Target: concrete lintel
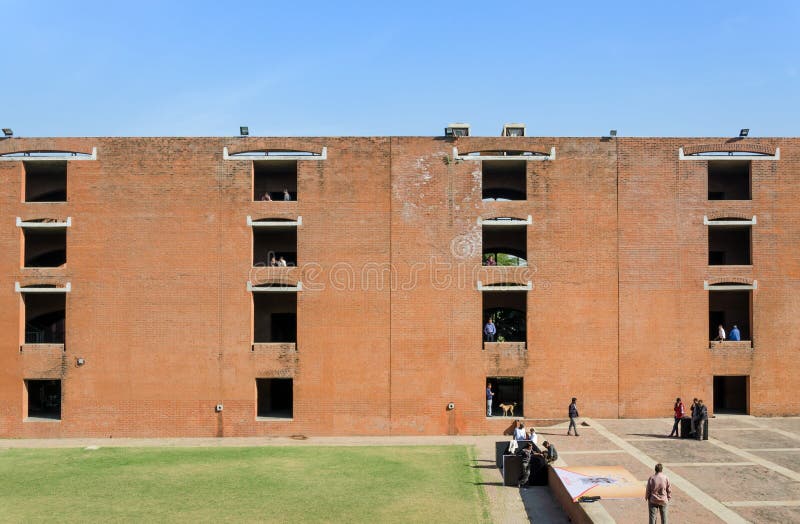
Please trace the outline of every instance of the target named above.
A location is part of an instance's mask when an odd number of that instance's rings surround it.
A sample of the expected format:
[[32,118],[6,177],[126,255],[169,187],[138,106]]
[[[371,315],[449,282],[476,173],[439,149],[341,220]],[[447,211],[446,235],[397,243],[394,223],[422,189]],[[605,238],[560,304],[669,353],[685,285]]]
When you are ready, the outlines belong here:
[[709,285],[708,281],[704,281],[703,286],[703,290],[718,291],[730,291],[753,290],[757,290],[757,280],[753,280],[753,284],[737,284],[715,285]]
[[528,214],[527,219],[523,220],[519,219],[513,219],[509,220],[493,218],[489,219],[478,218],[478,225],[482,225],[494,227],[514,226],[525,225],[532,225],[532,216]]
[[298,216],[297,220],[291,221],[253,221],[251,216],[248,215],[246,218],[247,226],[252,227],[269,227],[294,226],[296,227],[302,225],[302,216]]
[[271,161],[294,160],[302,161],[307,160],[319,161],[327,159],[327,147],[322,148],[321,154],[317,155],[272,155],[274,156],[266,155],[230,155],[227,146],[223,148],[223,160],[263,161]]
[[459,155],[458,148],[454,146],[453,149],[453,160],[467,160],[480,161],[489,160],[493,161],[497,160],[502,161],[547,161],[556,159],[556,148],[552,146],[549,155],[521,155],[499,156],[464,155]]
[[507,291],[528,291],[532,290],[532,281],[528,281],[525,285],[504,285],[500,286],[496,285],[484,285],[479,279],[477,282],[477,291],[501,291],[499,292]]
[[[4,156],[0,155],[0,161],[22,161],[26,162],[37,161],[82,161],[97,160],[97,148],[93,146],[91,156],[85,153],[75,152],[79,155],[73,155],[68,152],[64,154],[43,156]],[[9,152],[7,154],[11,154],[14,152]]]
[[41,222],[23,221],[20,217],[16,217],[16,223],[17,227],[26,228],[62,228],[71,227],[71,217],[67,217],[66,222]]
[[754,214],[751,220],[709,220],[705,214],[702,221],[704,225],[717,227],[718,226],[733,226],[756,225],[757,223],[757,218]]
[[749,160],[755,161],[764,160],[780,160],[780,148],[776,148],[775,155],[695,155],[685,155],[684,152],[683,147],[679,147],[679,160],[700,161],[726,161]]
[[302,282],[299,280],[295,286],[281,286],[277,287],[273,286],[260,286],[254,285],[249,280],[247,283],[247,292],[298,292],[302,291]]
[[15,292],[20,293],[67,293],[71,291],[71,283],[67,282],[64,287],[22,287],[19,282],[15,282]]

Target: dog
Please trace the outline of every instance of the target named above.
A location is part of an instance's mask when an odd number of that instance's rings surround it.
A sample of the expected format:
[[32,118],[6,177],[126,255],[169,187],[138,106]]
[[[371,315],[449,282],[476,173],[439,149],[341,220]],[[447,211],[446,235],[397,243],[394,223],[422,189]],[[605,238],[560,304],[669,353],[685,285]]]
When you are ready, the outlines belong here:
[[517,404],[518,403],[514,402],[511,404],[502,404],[504,403],[499,404],[499,406],[503,411],[503,416],[514,416],[514,409]]

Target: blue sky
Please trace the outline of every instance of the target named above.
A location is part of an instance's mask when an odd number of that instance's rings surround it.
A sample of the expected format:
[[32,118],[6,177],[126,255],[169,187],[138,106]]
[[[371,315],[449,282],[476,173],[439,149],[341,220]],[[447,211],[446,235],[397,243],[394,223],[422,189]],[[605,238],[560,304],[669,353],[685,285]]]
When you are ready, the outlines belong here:
[[443,2],[149,2],[54,2],[27,0],[0,0],[0,24],[4,40],[1,75],[0,126],[13,128],[17,136],[209,136],[237,134],[239,125],[249,125],[251,135],[436,135],[449,122],[469,122],[475,135],[497,135],[504,122],[526,122],[529,135],[598,136],[613,128],[622,136],[729,136],[748,126],[753,136],[800,136],[800,1],[597,2]]

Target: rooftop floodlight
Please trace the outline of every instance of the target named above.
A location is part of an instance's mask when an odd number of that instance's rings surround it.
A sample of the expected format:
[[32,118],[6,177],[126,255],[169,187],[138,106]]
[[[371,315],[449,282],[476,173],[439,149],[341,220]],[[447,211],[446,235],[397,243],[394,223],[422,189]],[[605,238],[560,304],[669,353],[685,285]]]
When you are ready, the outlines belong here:
[[519,123],[511,123],[507,124],[504,124],[501,136],[508,137],[521,137],[525,136],[525,124]]
[[241,126],[240,129],[240,135],[243,136],[249,136],[249,128],[246,126]]
[[740,130],[739,137],[743,138],[748,136],[749,134],[749,128],[743,128]]
[[454,123],[445,128],[445,136],[450,137],[465,137],[469,136],[470,127],[469,124],[463,123]]
[[5,137],[8,138],[12,137],[13,135],[13,130],[9,128],[2,128],[2,131]]
[[615,129],[613,129],[609,131],[609,135],[612,137],[616,137],[617,135],[617,130]]

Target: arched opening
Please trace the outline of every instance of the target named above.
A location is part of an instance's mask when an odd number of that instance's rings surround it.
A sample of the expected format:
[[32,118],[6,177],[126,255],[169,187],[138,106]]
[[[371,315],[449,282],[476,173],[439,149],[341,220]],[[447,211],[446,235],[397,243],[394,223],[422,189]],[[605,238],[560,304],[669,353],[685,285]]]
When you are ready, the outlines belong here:
[[752,290],[739,283],[722,282],[709,286],[709,341],[752,341]]
[[484,223],[482,233],[482,258],[484,266],[527,266],[527,226],[519,225],[499,226],[495,224]]
[[526,172],[527,161],[486,160],[481,162],[482,166],[482,199],[487,201],[496,200],[525,200],[527,183]]
[[[65,344],[65,316],[66,294],[61,292],[49,293],[24,293],[25,289],[30,289],[34,287],[23,288],[22,298],[24,303],[24,319],[25,325],[24,344]],[[44,287],[54,287],[52,286],[40,286]]]
[[[527,334],[526,322],[527,314],[527,293],[523,291],[483,291],[483,322],[494,324],[495,332],[494,337],[487,337],[486,325],[484,325],[484,341],[489,342],[526,342]],[[491,287],[502,289],[502,284]]]

